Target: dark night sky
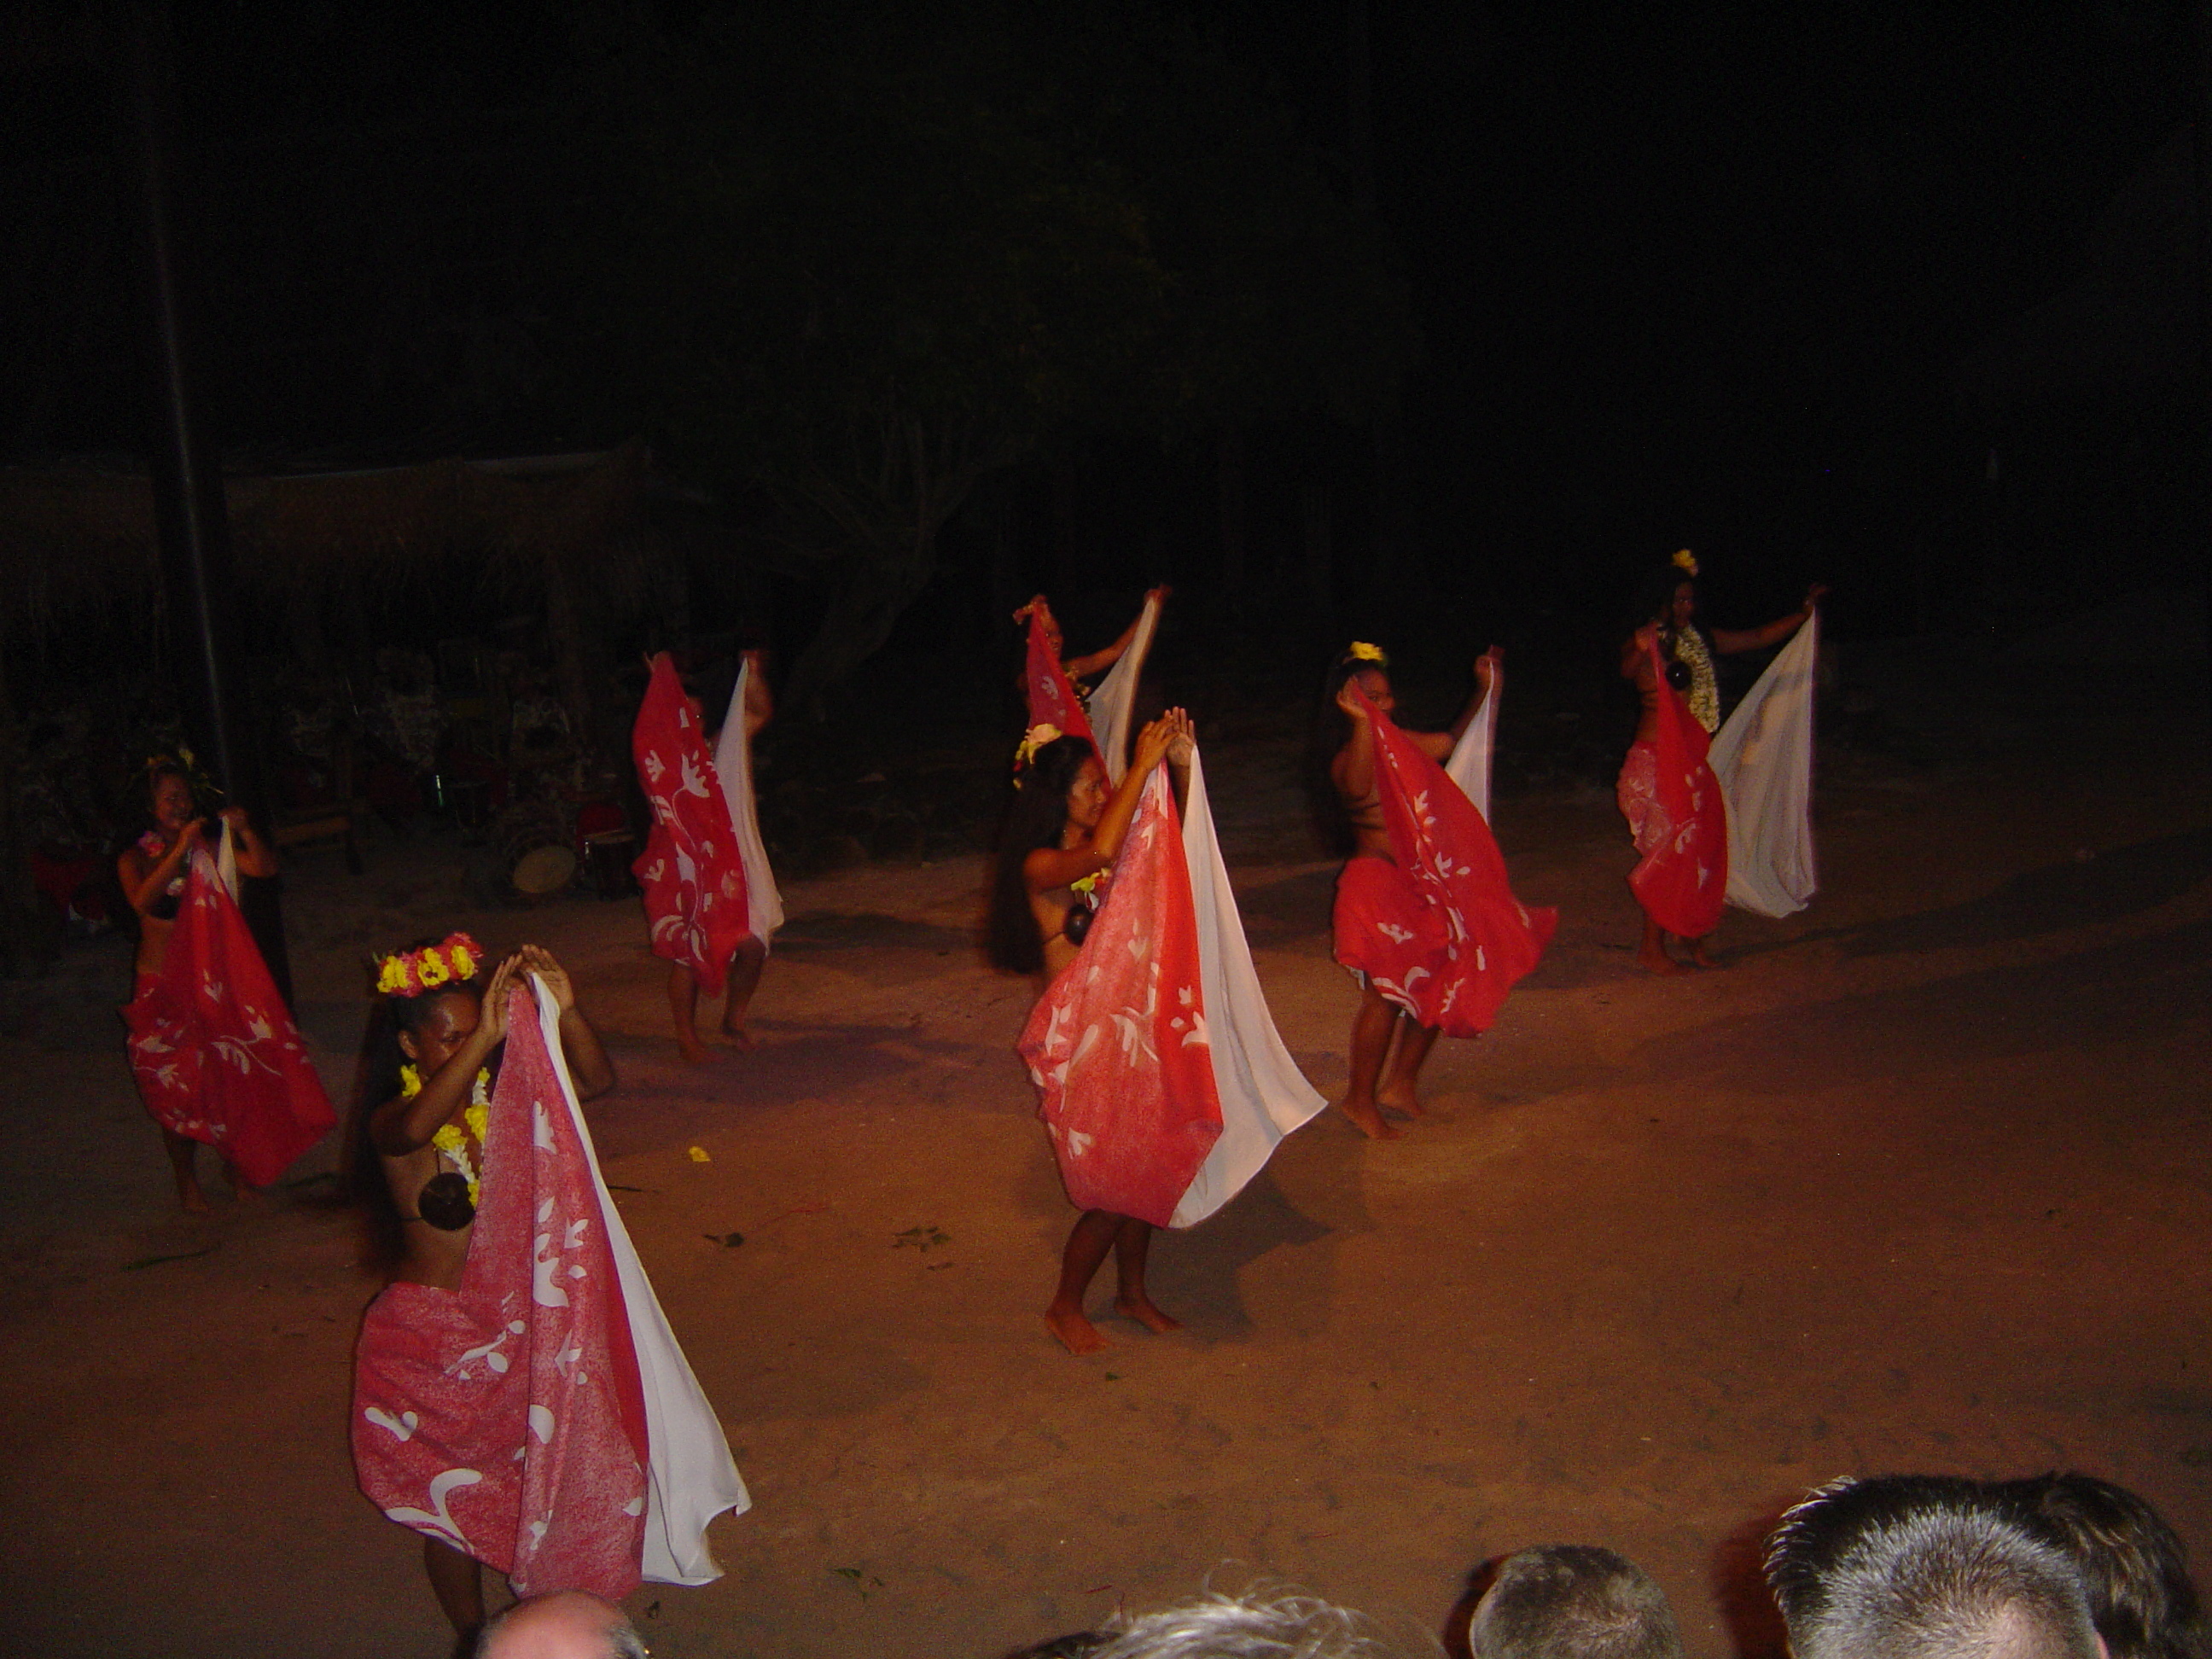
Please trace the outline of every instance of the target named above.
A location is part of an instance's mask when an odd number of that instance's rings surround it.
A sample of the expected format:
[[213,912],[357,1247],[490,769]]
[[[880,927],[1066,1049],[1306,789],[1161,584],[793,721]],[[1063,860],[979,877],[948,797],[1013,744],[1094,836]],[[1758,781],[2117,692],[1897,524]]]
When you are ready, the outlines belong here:
[[[1470,527],[1539,544],[1597,536],[1637,544],[1808,532],[1837,480],[1873,478],[1923,518],[1973,476],[1984,434],[1957,413],[1954,384],[1961,357],[2075,276],[2094,216],[2190,110],[2188,11],[2172,0],[2085,0],[1996,8],[1899,3],[1805,7],[1371,3],[1376,189],[1413,290],[1426,359],[1407,400],[1417,486],[1440,544]],[[180,9],[187,133],[247,188],[259,167],[283,171],[337,132],[392,131],[389,167],[410,167],[409,131],[541,103],[559,75],[570,7],[269,5],[238,0]],[[1345,149],[1346,8],[1333,0],[1237,0],[1194,13],[1240,58],[1273,77],[1314,143]],[[96,143],[102,118],[85,77],[40,65],[25,26],[0,106],[0,149],[17,166]],[[256,402],[227,386],[228,438],[301,446],[346,436],[349,410]],[[45,435],[47,447],[106,447],[125,436],[115,401],[87,397]],[[1762,520],[1747,501],[1791,500]]]

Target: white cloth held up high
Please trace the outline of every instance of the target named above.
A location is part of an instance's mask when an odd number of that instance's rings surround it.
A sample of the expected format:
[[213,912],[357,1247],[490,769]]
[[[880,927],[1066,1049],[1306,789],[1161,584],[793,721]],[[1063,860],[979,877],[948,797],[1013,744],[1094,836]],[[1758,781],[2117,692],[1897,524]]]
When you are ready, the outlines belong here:
[[1160,611],[1160,599],[1148,593],[1129,647],[1097,686],[1087,701],[1087,711],[1098,753],[1110,784],[1118,784],[1127,769],[1135,696],[1145,662],[1156,631]]
[[1818,888],[1810,812],[1818,614],[1802,625],[1720,728],[1711,746],[1709,761],[1726,802],[1729,837],[1728,903],[1778,918],[1802,909]]
[[784,913],[759,828],[751,768],[750,746],[744,714],[745,695],[755,668],[750,656],[742,660],[713,758],[727,805],[746,882],[749,932],[765,946],[784,920]]
[[1491,808],[1491,786],[1498,712],[1504,676],[1502,665],[1493,659],[1490,687],[1473,720],[1455,745],[1443,769],[1461,788],[1487,823],[1494,823]]

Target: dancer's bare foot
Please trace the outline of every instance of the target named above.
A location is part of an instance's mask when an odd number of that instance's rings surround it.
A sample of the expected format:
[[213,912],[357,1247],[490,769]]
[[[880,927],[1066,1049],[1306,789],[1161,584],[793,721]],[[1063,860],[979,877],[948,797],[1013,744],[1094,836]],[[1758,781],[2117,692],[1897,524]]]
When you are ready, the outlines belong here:
[[1146,1297],[1134,1299],[1117,1295],[1114,1306],[1117,1313],[1140,1324],[1156,1334],[1166,1334],[1182,1329],[1181,1322],[1164,1312]]
[[1387,1087],[1377,1093],[1377,1106],[1385,1113],[1397,1112],[1410,1119],[1425,1119],[1428,1115],[1413,1087],[1399,1090]]
[[196,1178],[178,1182],[178,1192],[180,1206],[185,1213],[198,1215],[212,1213],[212,1207]]
[[1698,967],[1706,969],[1717,969],[1722,965],[1709,954],[1705,938],[1688,941],[1691,961]]
[[1636,959],[1638,963],[1653,974],[1664,976],[1680,974],[1684,971],[1683,965],[1674,960],[1662,947],[1648,947],[1638,951]]
[[1370,1139],[1388,1139],[1401,1138],[1401,1132],[1384,1120],[1375,1104],[1369,1103],[1356,1103],[1348,1099],[1339,1103],[1339,1109],[1351,1122]]
[[755,1042],[743,1025],[732,1025],[726,1023],[720,1027],[720,1036],[725,1045],[748,1053],[755,1048]]
[[688,1063],[696,1066],[702,1066],[711,1063],[712,1056],[705,1047],[695,1037],[678,1037],[678,1042],[680,1056]]
[[1044,1320],[1052,1334],[1073,1355],[1083,1356],[1104,1351],[1109,1346],[1107,1341],[1079,1310],[1064,1310],[1055,1306],[1046,1310]]
[[234,1170],[230,1172],[229,1186],[232,1198],[241,1208],[254,1209],[264,1206],[268,1201],[264,1189],[252,1186],[240,1178]]

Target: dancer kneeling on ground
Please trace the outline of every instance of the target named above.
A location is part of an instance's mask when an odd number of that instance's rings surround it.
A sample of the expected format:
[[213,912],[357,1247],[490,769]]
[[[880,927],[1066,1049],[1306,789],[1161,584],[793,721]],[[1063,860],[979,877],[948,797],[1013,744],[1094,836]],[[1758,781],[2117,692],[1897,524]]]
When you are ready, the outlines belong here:
[[[356,1405],[371,1395],[368,1379],[404,1371],[402,1346],[435,1345],[438,1333],[407,1327],[461,1316],[457,1307],[430,1293],[460,1291],[483,1194],[489,1111],[507,1024],[509,988],[532,975],[557,1006],[561,1047],[580,1099],[603,1095],[616,1078],[600,1040],[579,1007],[567,972],[543,948],[526,946],[482,978],[482,952],[468,937],[458,934],[385,959],[380,966],[380,1000],[364,1082],[361,1152],[373,1154],[399,1228],[399,1250],[392,1285],[371,1308],[362,1336]],[[472,1638],[485,1615],[479,1559],[453,1540],[469,1534],[447,1507],[521,1455],[514,1446],[491,1443],[492,1427],[466,1421],[466,1408],[424,1398],[402,1413],[375,1407],[356,1413],[356,1461],[365,1491],[391,1514],[385,1471],[364,1456],[364,1440],[378,1457],[386,1453],[377,1422],[396,1418],[408,1431],[400,1439],[429,1438],[433,1427],[474,1431],[485,1443],[439,1447],[439,1454],[460,1467],[430,1481],[432,1509],[404,1508],[395,1516],[424,1532],[424,1565],[440,1606],[461,1638]],[[505,1354],[462,1354],[463,1380],[473,1358],[505,1376],[510,1366]],[[362,1156],[356,1175],[365,1178],[370,1160]]]
[[[1110,793],[1103,766],[1090,743],[1060,735],[1023,750],[1024,768],[1000,852],[988,928],[991,960],[1004,970],[1042,975],[1041,991],[1073,964],[1103,896],[1099,889],[1122,847],[1146,787],[1164,757],[1187,763],[1190,723],[1182,710],[1175,708],[1139,732],[1131,767]],[[1158,1333],[1180,1327],[1152,1304],[1145,1288],[1145,1272],[1152,1225],[1130,1216],[1089,1208],[1078,1218],[1064,1247],[1058,1289],[1044,1316],[1054,1335],[1076,1354],[1097,1352],[1106,1342],[1084,1315],[1083,1297],[1109,1249],[1115,1256],[1118,1277],[1115,1311]]]
[[1808,620],[1826,587],[1814,584],[1800,609],[1756,629],[1705,631],[1695,623],[1697,562],[1685,549],[1656,576],[1640,613],[1647,618],[1622,647],[1620,673],[1636,685],[1642,702],[1642,717],[1617,782],[1617,799],[1642,860],[1630,880],[1645,918],[1638,961],[1655,974],[1677,974],[1682,967],[1666,949],[1669,935],[1682,940],[1697,966],[1712,967],[1705,939],[1717,921],[1728,884],[1726,807],[1705,755],[1710,738],[1722,723],[1713,659],[1781,644]]
[[1356,641],[1325,681],[1323,750],[1334,746],[1328,781],[1349,829],[1353,854],[1340,876],[1333,915],[1334,955],[1362,987],[1351,1039],[1351,1080],[1341,1109],[1369,1137],[1396,1138],[1384,1111],[1420,1117],[1418,1075],[1440,1033],[1470,1037],[1489,1028],[1515,983],[1534,968],[1556,925],[1555,911],[1522,907],[1510,891],[1502,857],[1482,814],[1441,767],[1480,711],[1494,678],[1495,650],[1476,660],[1474,695],[1449,733],[1403,731],[1391,718],[1395,700],[1382,651]]

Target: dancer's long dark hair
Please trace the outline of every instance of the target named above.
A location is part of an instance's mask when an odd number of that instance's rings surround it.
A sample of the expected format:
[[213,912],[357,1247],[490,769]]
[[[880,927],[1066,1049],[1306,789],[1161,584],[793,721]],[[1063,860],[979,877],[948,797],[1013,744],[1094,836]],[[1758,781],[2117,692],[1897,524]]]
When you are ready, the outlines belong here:
[[[371,1137],[370,1122],[376,1109],[401,1092],[400,1067],[409,1061],[398,1037],[421,1030],[446,999],[458,994],[479,1004],[485,977],[481,971],[467,979],[453,981],[433,992],[414,996],[376,994],[356,1066],[355,1087],[343,1144],[342,1176],[348,1191],[361,1206],[369,1224],[373,1255],[384,1265],[398,1261],[400,1252],[399,1216]],[[424,938],[404,948],[410,951],[441,945],[441,938]]]
[[1041,971],[1044,963],[1042,943],[1027,891],[1023,866],[1030,853],[1058,844],[1067,823],[1067,796],[1095,750],[1087,740],[1066,735],[1040,747],[1022,773],[1000,836],[986,933],[987,954],[993,965],[1005,971],[1029,974]]
[[1352,720],[1335,701],[1344,685],[1362,672],[1370,669],[1388,674],[1387,662],[1352,656],[1347,650],[1325,673],[1311,726],[1305,769],[1310,811],[1316,830],[1325,848],[1334,856],[1349,857],[1357,844],[1351,818],[1337,791],[1331,770],[1335,756],[1350,742],[1352,733]]

